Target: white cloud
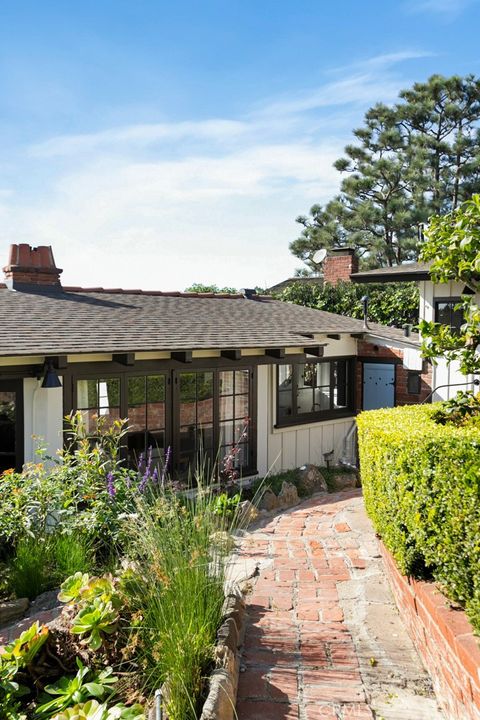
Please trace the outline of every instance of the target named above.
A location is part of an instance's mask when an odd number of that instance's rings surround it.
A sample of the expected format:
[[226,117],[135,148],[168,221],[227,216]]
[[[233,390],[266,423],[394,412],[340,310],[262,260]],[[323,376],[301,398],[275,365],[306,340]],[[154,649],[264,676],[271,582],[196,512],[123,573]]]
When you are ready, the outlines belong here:
[[215,118],[200,121],[145,123],[103,129],[97,132],[55,137],[27,148],[23,162],[38,175],[45,174],[45,187],[28,199],[15,195],[2,197],[2,234],[6,242],[19,241],[35,244],[52,244],[66,284],[181,289],[196,281],[239,286],[269,285],[291,274],[299,262],[289,254],[288,245],[300,232],[294,218],[316,202],[327,202],[338,189],[340,176],[332,167],[365,109],[375,102],[392,100],[406,82],[394,72],[397,64],[422,55],[414,50],[373,57],[352,67],[335,70],[336,78],[293,97],[267,100],[237,118]]
[[409,13],[420,13],[435,14],[446,20],[453,20],[470,6],[478,2],[478,0],[408,0],[404,7]]

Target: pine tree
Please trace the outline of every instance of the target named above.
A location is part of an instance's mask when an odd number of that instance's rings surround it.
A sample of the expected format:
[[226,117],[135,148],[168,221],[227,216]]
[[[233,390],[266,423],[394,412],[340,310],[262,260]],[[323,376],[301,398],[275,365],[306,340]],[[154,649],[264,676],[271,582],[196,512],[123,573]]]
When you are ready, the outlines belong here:
[[316,205],[311,209],[311,218],[303,216],[296,219],[304,228],[300,237],[289,245],[293,254],[312,266],[311,257],[319,247],[355,247],[365,266],[394,265],[418,257],[418,225],[427,222],[430,215],[448,212],[480,189],[480,81],[473,76],[446,78],[435,74],[425,83],[417,83],[410,89],[400,92],[400,101],[391,107],[378,103],[366,113],[363,127],[353,131],[358,142],[345,147],[345,156],[336,161],[335,166],[344,176],[340,193],[324,207]]

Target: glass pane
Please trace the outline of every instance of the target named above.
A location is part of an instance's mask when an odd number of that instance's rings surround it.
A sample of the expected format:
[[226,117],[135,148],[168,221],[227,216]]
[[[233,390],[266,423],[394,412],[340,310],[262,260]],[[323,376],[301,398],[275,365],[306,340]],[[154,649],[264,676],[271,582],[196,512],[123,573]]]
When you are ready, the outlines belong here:
[[333,404],[335,409],[343,408],[347,406],[348,402],[348,368],[347,361],[338,361],[334,363],[334,389]]
[[233,371],[221,371],[219,374],[219,387],[220,395],[224,395],[233,394],[234,375]]
[[199,451],[205,450],[209,450],[213,448],[213,425],[199,427],[197,434],[197,446]]
[[128,377],[128,406],[139,405],[146,403],[145,377]]
[[312,388],[299,388],[297,392],[297,412],[300,414],[311,413],[315,411],[314,402],[314,396]]
[[224,420],[233,419],[233,396],[225,396],[219,398],[219,408],[220,420]]
[[316,412],[328,410],[330,409],[330,387],[323,387],[315,389],[314,394],[314,401],[313,405],[312,412]]
[[180,452],[188,452],[195,453],[196,447],[195,427],[196,426],[192,425],[187,427],[180,427]]
[[81,412],[86,431],[89,432],[95,431],[98,418],[98,410],[96,409],[84,410]]
[[100,408],[119,407],[120,401],[120,383],[119,379],[114,379],[102,380],[104,379],[98,381],[98,407]]
[[180,425],[196,425],[196,405],[194,401],[190,402],[181,402],[180,407]]
[[190,403],[195,402],[196,398],[196,377],[195,373],[181,373],[179,382],[180,384],[180,401],[183,403]]
[[249,370],[242,370],[238,371],[235,371],[235,394],[248,393],[249,389]]
[[157,376],[147,376],[147,399],[149,403],[162,403],[165,399],[165,375],[159,375]]
[[442,324],[450,325],[451,302],[436,302],[436,314],[435,321]]
[[325,362],[316,364],[316,386],[330,386],[330,371],[331,367],[330,362]]
[[309,387],[314,387],[317,383],[316,379],[317,377],[317,364],[313,363],[307,363],[299,366],[298,388]]
[[128,411],[128,426],[129,432],[136,432],[145,430],[146,426],[146,416],[147,408],[146,403],[142,405],[138,405],[134,407],[129,406]]
[[100,408],[99,412],[99,416],[102,418],[102,422],[108,426],[116,420],[120,419],[120,413],[119,408]]
[[163,430],[151,432],[149,431],[147,435],[148,441],[148,445],[153,448],[154,452],[154,456],[157,456],[163,458],[163,450],[165,447],[165,435]]
[[77,382],[77,405],[79,409],[98,408],[98,389],[97,380],[81,380]]
[[137,432],[129,432],[127,440],[128,451],[129,459],[132,463],[134,467],[137,467],[139,462],[140,456],[141,454],[145,453],[146,448],[145,437],[145,432],[139,431]]
[[197,374],[197,394],[198,400],[203,400],[213,398],[213,372],[202,372]]
[[278,381],[279,389],[284,389],[288,388],[292,386],[293,369],[292,365],[278,365]]
[[234,427],[233,422],[224,422],[220,424],[220,444],[227,446],[231,446],[234,440]]
[[248,443],[247,442],[239,444],[239,451],[235,458],[235,467],[239,468],[240,467],[247,467],[249,463],[249,450]]
[[0,392],[0,452],[8,455],[3,457],[1,471],[10,467],[15,466],[15,454],[16,415],[15,406],[16,396],[15,392]]
[[249,416],[249,395],[241,395],[239,396],[235,396],[235,417],[241,419],[245,418]]
[[161,402],[156,402],[154,403],[149,403],[147,406],[147,426],[149,430],[162,429],[165,427],[165,403]]
[[292,394],[291,390],[279,392],[279,403],[278,410],[279,418],[284,418],[292,415]]

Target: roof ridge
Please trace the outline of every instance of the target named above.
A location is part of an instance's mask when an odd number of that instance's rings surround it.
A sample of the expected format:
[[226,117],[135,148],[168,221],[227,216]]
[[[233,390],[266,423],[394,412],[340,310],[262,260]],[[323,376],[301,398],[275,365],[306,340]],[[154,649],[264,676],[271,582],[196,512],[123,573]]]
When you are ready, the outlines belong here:
[[62,290],[66,292],[115,294],[130,295],[145,295],[171,297],[204,298],[224,298],[243,299],[244,295],[240,293],[189,292],[175,291],[165,291],[153,290],[133,289],[115,288],[93,287],[69,286],[62,286]]

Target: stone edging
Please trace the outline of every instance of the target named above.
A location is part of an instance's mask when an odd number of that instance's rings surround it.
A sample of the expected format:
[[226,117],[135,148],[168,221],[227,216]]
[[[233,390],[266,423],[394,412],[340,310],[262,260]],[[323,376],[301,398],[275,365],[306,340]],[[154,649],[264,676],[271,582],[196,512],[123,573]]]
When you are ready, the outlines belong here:
[[421,581],[401,575],[392,556],[380,540],[380,547],[390,585],[401,616],[427,670],[431,676],[437,699],[449,720],[480,720],[480,648],[479,639],[474,636],[472,627],[465,613],[459,609],[453,609],[450,602],[433,583]]
[[204,705],[200,720],[233,720],[234,717],[240,666],[240,655],[239,651],[243,643],[245,631],[245,603],[243,595],[238,586],[230,589],[225,598],[222,614],[222,623],[217,633],[217,643],[215,649],[215,668],[210,677],[210,689]]

